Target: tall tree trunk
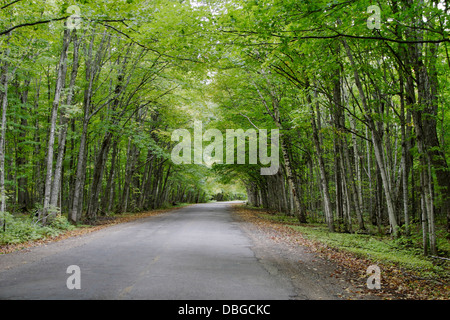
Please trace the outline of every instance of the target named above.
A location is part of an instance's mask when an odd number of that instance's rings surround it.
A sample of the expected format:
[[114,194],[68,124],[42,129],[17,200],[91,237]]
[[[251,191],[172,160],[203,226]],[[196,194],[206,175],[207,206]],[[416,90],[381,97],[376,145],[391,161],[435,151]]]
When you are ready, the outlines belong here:
[[38,154],[39,156],[41,145],[40,141],[41,141],[39,133],[39,118],[36,116],[39,105],[40,97],[41,84],[42,76],[36,81],[36,86],[35,90],[36,90],[35,98],[33,110],[35,118],[34,129],[34,140],[36,143],[33,152],[33,165],[34,169],[33,174],[33,178],[35,182],[34,187],[32,194],[33,202],[41,202],[41,196],[43,193],[43,188],[41,170],[41,162],[34,159],[39,159]]
[[343,198],[341,165],[341,160],[340,139],[335,131],[333,136],[334,158],[334,171],[335,199],[336,215],[338,222],[338,229],[340,232],[343,225],[344,212]]
[[[354,156],[355,176],[356,176],[354,181],[356,190],[356,195],[357,193],[356,200],[357,200],[355,205],[357,205],[359,209],[359,213],[361,221],[360,222],[364,226],[363,216],[362,214],[364,211],[363,201],[362,182],[363,184],[361,169],[361,156],[358,147],[356,136],[353,132],[352,134],[352,139]],[[352,130],[356,133],[356,125],[354,117],[350,117],[350,121]],[[365,229],[365,227],[362,228]]]
[[347,144],[345,140],[343,140],[343,154],[345,166],[347,167],[348,174],[350,187],[350,193],[353,200],[354,205],[359,226],[359,229],[364,231],[366,229],[364,224],[364,220],[362,214],[361,207],[358,199],[356,183],[352,168],[351,169],[350,157],[348,153],[348,148]]
[[99,202],[99,197],[101,189],[101,183],[103,175],[104,169],[108,155],[112,138],[112,134],[109,130],[108,132],[106,132],[95,162],[95,163],[90,191],[90,196],[86,213],[87,218],[90,220],[95,220],[97,217],[97,213]]
[[[61,126],[58,141],[58,153],[56,162],[55,166],[55,170],[52,188],[52,192],[50,202],[51,207],[57,207],[58,203],[58,199],[60,191],[62,172],[62,164],[64,159],[66,143],[66,139],[68,130],[68,119],[64,110],[61,110],[60,115]],[[79,60],[79,42],[77,41],[76,28],[72,32],[72,36],[74,49],[73,56],[73,63],[70,81],[66,101],[66,105],[68,106],[72,105],[74,94],[76,79],[78,74]]]
[[[145,208],[149,208],[148,203],[147,205],[149,197],[150,194],[151,196],[152,184],[152,180],[154,168],[156,167],[156,160],[155,155],[152,154],[150,150],[149,149],[148,155],[151,158],[147,157],[149,163],[149,167],[146,171],[146,179],[144,187],[142,191],[140,203],[140,207]],[[183,193],[183,197],[185,193],[185,191],[184,190]],[[184,200],[180,200],[181,202]]]
[[405,232],[406,236],[410,234],[410,221],[408,203],[409,198],[408,195],[408,187],[409,165],[409,151],[406,132],[406,122],[405,109],[404,86],[404,81],[402,76],[400,74],[400,106],[401,104],[400,111],[401,133],[401,144],[402,148],[401,161],[402,183],[403,209],[404,214]]
[[[311,124],[313,131],[313,139],[316,151],[317,159],[319,165],[320,175],[320,184],[324,202],[325,217],[328,228],[330,232],[335,232],[334,225],[333,212],[329,190],[328,179],[326,171],[322,153],[321,137],[320,129],[316,124],[316,119],[312,101],[310,94],[308,94],[307,97],[310,108]],[[317,118],[321,117],[318,113]],[[317,107],[318,110],[318,104]]]
[[43,209],[40,215],[43,224],[46,225],[47,215],[50,214],[54,214],[54,208],[50,208],[50,203],[53,172],[53,163],[54,147],[56,132],[56,124],[61,95],[64,86],[67,57],[67,52],[70,41],[70,30],[64,29],[63,44],[60,59],[58,66],[58,72],[56,82],[55,94],[52,106],[51,114],[50,129],[48,144],[47,158],[46,162],[47,170],[45,182],[45,189]]
[[422,233],[423,253],[426,257],[429,253],[428,248],[428,236],[427,238],[428,230],[428,221],[426,203],[425,205],[426,197],[425,189],[423,186],[425,182],[424,179],[424,175],[422,171],[420,177],[422,178],[420,178],[422,186],[421,189],[421,195],[420,199],[421,207],[421,211]]
[[73,223],[78,223],[81,217],[82,207],[83,191],[84,187],[85,167],[87,144],[88,125],[90,120],[91,98],[93,88],[93,84],[95,76],[95,68],[93,58],[93,48],[95,36],[93,35],[91,39],[86,57],[86,66],[85,77],[87,84],[85,85],[83,103],[83,111],[82,130],[80,140],[78,158],[73,193],[72,206],[69,215],[69,220]]
[[[128,147],[127,159],[124,184],[122,196],[122,201],[121,212],[127,212],[129,203],[130,195],[131,184],[133,176],[135,169],[135,163],[138,156],[139,149],[135,146],[130,137]],[[155,197],[156,199],[156,194]]]
[[[9,81],[8,72],[9,64],[7,59],[4,63],[2,72],[1,77],[1,84],[3,88],[2,97],[2,112],[1,125],[0,148],[0,199],[1,203],[0,208],[0,213],[4,213],[6,210],[6,202],[5,179],[5,156],[6,134],[6,127],[7,123],[6,118],[8,102],[8,79]],[[5,59],[9,56],[10,49],[8,48],[5,52]]]
[[150,148],[147,152],[146,163],[144,169],[143,177],[141,185],[139,198],[138,202],[138,206],[139,210],[143,210],[145,201],[148,192],[150,187],[151,176],[154,156],[151,149]]
[[102,201],[101,207],[106,213],[107,214],[111,213],[112,209],[112,206],[114,198],[114,184],[116,168],[116,162],[118,151],[118,139],[116,138],[115,137],[112,148],[111,163],[110,170],[108,176],[107,184],[105,189],[104,194]]
[[[30,199],[28,188],[28,181],[25,168],[27,164],[26,153],[24,146],[26,140],[28,121],[26,116],[22,116],[21,123],[22,128],[19,136],[19,140],[17,144],[17,151],[16,164],[19,176],[17,180],[17,205],[19,210],[23,212],[28,210],[31,204]],[[27,79],[26,79],[23,86],[24,90],[20,95],[20,99],[22,104],[23,111],[25,114],[29,113],[28,106],[28,98],[29,88],[31,81],[31,76]]]

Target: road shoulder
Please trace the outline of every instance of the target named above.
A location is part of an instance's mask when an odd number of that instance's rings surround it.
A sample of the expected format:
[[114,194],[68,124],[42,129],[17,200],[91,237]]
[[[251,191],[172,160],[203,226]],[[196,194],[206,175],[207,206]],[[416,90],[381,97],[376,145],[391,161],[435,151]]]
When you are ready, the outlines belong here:
[[292,299],[329,300],[343,299],[348,300],[374,300],[381,299],[372,291],[367,288],[367,278],[323,257],[307,246],[299,233],[294,233],[287,227],[277,224],[271,224],[257,217],[256,213],[244,210],[242,206],[232,206],[233,217],[240,227],[252,241],[253,245],[252,249],[257,259],[261,262],[268,272],[273,275],[289,279],[298,294]]

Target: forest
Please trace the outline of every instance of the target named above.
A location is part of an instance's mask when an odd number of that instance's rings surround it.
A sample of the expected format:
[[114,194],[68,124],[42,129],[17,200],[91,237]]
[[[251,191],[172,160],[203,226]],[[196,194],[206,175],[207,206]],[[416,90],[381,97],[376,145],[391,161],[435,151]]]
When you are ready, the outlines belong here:
[[[1,113],[0,162],[0,233],[5,233],[21,216],[31,216],[35,223],[44,227],[60,216],[75,225],[117,213],[138,212],[184,203],[195,203],[219,200],[246,199],[248,205],[296,217],[301,224],[324,223],[330,232],[388,235],[393,238],[419,238],[417,245],[424,255],[447,256],[450,227],[450,92],[449,88],[450,62],[450,5],[447,1],[409,0],[371,1],[362,0],[310,1],[288,0],[95,0],[7,0],[0,3],[0,91]],[[205,129],[279,130],[280,168],[274,175],[260,175],[261,163],[229,164],[219,160],[211,165],[177,164],[172,161],[173,131],[179,129],[193,130],[195,120],[201,120]]]

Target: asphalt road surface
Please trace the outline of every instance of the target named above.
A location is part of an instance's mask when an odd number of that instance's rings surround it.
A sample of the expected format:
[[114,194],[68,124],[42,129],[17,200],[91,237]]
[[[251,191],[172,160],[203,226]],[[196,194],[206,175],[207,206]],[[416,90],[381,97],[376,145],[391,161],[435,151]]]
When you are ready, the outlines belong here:
[[[305,269],[301,274],[305,279],[296,285],[291,276],[278,267],[274,258],[271,263],[264,261],[264,245],[258,244],[232,215],[229,202],[192,205],[163,214],[109,227],[83,236],[75,237],[26,250],[0,256],[0,299],[152,299],[187,300],[205,299],[212,300],[239,300],[243,299],[286,300],[299,298],[299,286],[304,286],[301,290],[301,299],[336,298],[335,293],[344,287],[330,284],[318,286],[317,272],[311,274]],[[72,279],[78,274],[80,289],[69,289],[67,283],[78,283]],[[79,273],[67,273],[68,266],[79,266]],[[324,275],[324,280],[330,276]]]

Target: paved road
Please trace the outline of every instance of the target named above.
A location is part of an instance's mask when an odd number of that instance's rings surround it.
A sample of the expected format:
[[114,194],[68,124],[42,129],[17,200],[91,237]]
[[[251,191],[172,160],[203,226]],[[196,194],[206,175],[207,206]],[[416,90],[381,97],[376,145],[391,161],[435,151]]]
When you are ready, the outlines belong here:
[[[0,299],[168,299],[172,300],[185,299],[193,300],[198,299],[289,299],[296,294],[291,282],[281,276],[268,271],[252,251],[252,241],[233,219],[230,212],[228,203],[210,203],[190,206],[161,215],[142,219],[129,223],[113,226],[85,236],[73,238],[32,249],[27,252],[18,252],[0,256]],[[68,290],[66,282],[71,275],[66,272],[69,265],[77,265],[80,269],[81,289]]]

